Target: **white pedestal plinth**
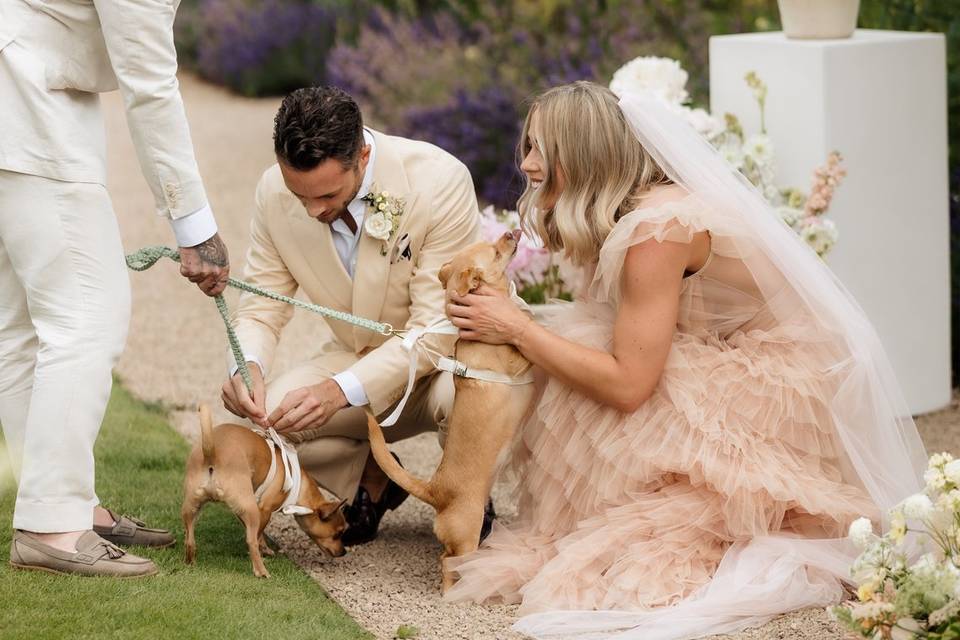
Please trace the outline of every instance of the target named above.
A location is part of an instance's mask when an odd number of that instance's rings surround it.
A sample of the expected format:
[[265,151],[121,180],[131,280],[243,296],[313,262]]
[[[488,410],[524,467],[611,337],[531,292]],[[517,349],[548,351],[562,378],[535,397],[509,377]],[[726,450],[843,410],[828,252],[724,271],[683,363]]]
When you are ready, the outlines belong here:
[[743,76],[753,69],[768,86],[766,125],[777,154],[779,184],[809,190],[813,171],[834,150],[842,152],[848,172],[827,215],[836,223],[841,237],[826,261],[861,304],[879,333],[913,414],[939,409],[950,402],[950,367],[949,244],[945,40],[940,34],[858,30],[851,39],[814,41],[789,40],[780,32],[711,37],[710,43],[711,108],[715,114],[736,113],[748,134],[759,131],[759,111]]

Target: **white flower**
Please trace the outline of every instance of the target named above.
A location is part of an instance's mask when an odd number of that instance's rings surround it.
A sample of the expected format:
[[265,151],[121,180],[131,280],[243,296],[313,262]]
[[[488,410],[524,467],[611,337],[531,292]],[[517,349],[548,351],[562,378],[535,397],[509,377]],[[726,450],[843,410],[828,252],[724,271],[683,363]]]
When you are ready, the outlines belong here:
[[889,532],[889,537],[898,545],[902,543],[907,533],[907,525],[903,511],[897,510],[892,513],[892,515]]
[[800,231],[802,239],[816,251],[818,255],[823,256],[830,250],[837,240],[838,234],[834,222],[820,217],[807,217],[801,223],[801,229]]
[[870,619],[878,619],[886,613],[893,613],[895,605],[889,602],[868,602],[855,605],[851,608],[851,614],[853,618],[857,620]]
[[909,497],[903,501],[903,514],[908,518],[912,519],[925,520],[930,516],[934,506],[932,502],[928,496],[924,494],[917,494]]
[[708,140],[721,134],[725,129],[725,123],[720,119],[715,117],[703,109],[699,108],[692,109],[684,107],[683,112],[689,124]]
[[793,227],[798,223],[801,218],[803,213],[800,209],[787,206],[782,206],[777,208],[777,212],[783,220],[788,226]]
[[937,468],[929,468],[924,473],[924,478],[928,491],[934,492],[939,491],[945,488],[947,480],[942,470]]
[[920,633],[923,629],[918,621],[910,617],[900,617],[897,621],[895,626],[890,629],[890,636],[891,640],[913,640],[919,637],[923,637]]
[[625,64],[614,73],[609,87],[618,97],[627,92],[651,92],[670,104],[684,104],[689,97],[685,87],[689,76],[676,59],[650,56],[636,58]]
[[850,526],[848,535],[858,548],[865,549],[870,543],[873,536],[873,530],[871,521],[868,518],[862,517],[854,521]]
[[748,155],[752,157],[759,166],[764,167],[768,165],[773,161],[774,155],[773,145],[769,137],[763,134],[756,134],[747,139],[744,144],[744,152]]
[[368,235],[376,239],[385,241],[388,240],[392,232],[392,225],[382,213],[376,213],[368,217],[364,224],[364,229]]
[[947,463],[953,461],[952,455],[946,452],[934,454],[929,458],[928,468],[932,469],[938,467]]
[[944,474],[949,481],[960,486],[960,460],[954,460],[947,463],[946,464],[943,469]]
[[774,184],[761,177],[763,186],[763,194],[765,199],[773,206],[778,207],[783,204],[783,199],[779,188]]
[[733,167],[739,171],[743,166],[744,154],[742,149],[737,143],[726,143],[719,150],[722,157]]
[[773,189],[775,195],[772,200],[769,195],[767,197],[773,201],[781,199],[780,190],[774,185],[775,177],[776,179],[773,161],[760,166],[759,169],[761,183],[768,186],[767,188]]

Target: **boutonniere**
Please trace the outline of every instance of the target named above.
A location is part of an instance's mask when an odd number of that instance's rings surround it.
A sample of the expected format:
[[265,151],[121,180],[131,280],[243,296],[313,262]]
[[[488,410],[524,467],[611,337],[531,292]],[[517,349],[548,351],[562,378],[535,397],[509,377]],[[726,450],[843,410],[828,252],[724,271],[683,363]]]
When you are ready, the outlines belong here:
[[387,243],[399,227],[400,217],[404,211],[404,200],[391,195],[386,191],[377,191],[375,185],[368,194],[361,199],[367,204],[370,213],[364,222],[364,230],[370,237],[383,241],[380,251],[382,256],[387,256]]

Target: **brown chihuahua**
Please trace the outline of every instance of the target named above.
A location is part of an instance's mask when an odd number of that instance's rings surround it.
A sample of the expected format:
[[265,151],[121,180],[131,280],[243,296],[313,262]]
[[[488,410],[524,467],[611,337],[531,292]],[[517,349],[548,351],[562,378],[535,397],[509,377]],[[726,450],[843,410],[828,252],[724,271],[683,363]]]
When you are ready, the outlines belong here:
[[[527,410],[534,393],[533,385],[483,381],[457,375],[455,379],[455,400],[441,462],[433,477],[428,482],[412,476],[389,453],[382,429],[374,416],[368,413],[368,428],[371,450],[377,463],[391,479],[410,493],[438,510],[433,530],[445,549],[441,559],[442,588],[444,592],[453,585],[453,574],[446,568],[445,559],[474,551],[478,546],[484,510],[494,478],[499,454],[510,439]],[[439,277],[449,296],[453,291],[462,296],[484,284],[506,292],[509,286],[505,270],[516,251],[519,233],[507,233],[495,243],[477,243],[466,248],[440,269]],[[516,348],[510,345],[493,345],[470,341],[457,341],[455,358],[469,369],[498,372],[515,381],[529,376],[531,365]]]
[[[256,577],[270,577],[261,555],[275,555],[264,541],[263,532],[272,515],[286,500],[288,492],[284,490],[284,469],[281,452],[263,437],[249,428],[234,424],[223,424],[213,428],[209,407],[200,405],[201,440],[190,453],[184,483],[184,497],[181,513],[185,529],[185,561],[191,565],[196,558],[195,520],[202,506],[211,500],[226,503],[245,525],[246,541]],[[298,525],[325,552],[334,557],[344,556],[345,552],[341,537],[347,523],[341,511],[345,501],[328,501],[314,482],[301,466],[301,482],[296,505],[305,507],[303,515],[295,515]],[[267,486],[261,487],[266,480],[273,463],[278,471]]]

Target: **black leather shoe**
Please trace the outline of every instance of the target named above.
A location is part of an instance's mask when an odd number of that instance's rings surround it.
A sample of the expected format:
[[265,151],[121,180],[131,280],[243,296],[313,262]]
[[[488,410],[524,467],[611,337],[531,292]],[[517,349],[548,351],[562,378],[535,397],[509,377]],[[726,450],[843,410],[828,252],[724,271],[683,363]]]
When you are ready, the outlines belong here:
[[[343,545],[348,546],[360,545],[374,540],[377,536],[379,524],[386,511],[399,507],[409,495],[405,490],[389,479],[388,484],[378,502],[374,502],[366,489],[362,486],[358,487],[353,503],[344,508],[344,515],[348,525],[342,537]],[[393,454],[395,459],[399,462],[399,458]]]
[[493,521],[497,518],[493,503],[491,497],[487,503],[484,511],[483,520],[479,541],[482,543],[485,538],[490,534],[492,527]]

